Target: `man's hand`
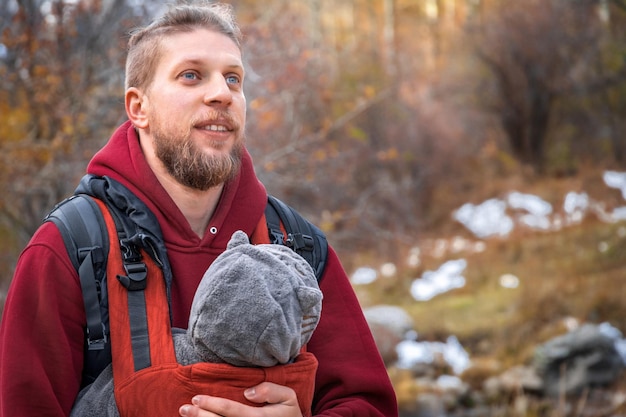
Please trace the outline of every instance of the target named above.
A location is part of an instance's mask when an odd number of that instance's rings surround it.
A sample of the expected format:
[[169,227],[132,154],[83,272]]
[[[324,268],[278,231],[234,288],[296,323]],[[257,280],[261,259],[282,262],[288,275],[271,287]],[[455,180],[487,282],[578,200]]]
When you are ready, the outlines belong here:
[[181,417],[302,417],[302,416],[294,389],[272,383],[264,382],[245,391],[244,395],[250,401],[261,404],[268,404],[261,407],[252,407],[235,401],[222,398],[205,395],[197,395],[192,400],[192,404],[182,405],[179,411]]

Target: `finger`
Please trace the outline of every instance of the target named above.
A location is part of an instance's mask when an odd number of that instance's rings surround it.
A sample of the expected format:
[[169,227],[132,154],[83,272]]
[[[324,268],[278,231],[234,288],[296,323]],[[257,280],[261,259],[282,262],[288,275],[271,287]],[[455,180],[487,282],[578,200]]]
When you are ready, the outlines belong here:
[[253,402],[258,403],[292,405],[298,405],[297,397],[295,391],[288,387],[268,382],[264,382],[256,386],[248,389],[244,393],[247,399]]
[[253,408],[232,400],[224,398],[205,395],[197,395],[192,400],[195,409],[200,411],[196,414],[190,414],[185,417],[229,417],[243,415],[249,415],[249,410]]
[[203,410],[199,407],[190,404],[186,404],[181,406],[179,410],[179,415],[182,417],[224,417],[206,410]]

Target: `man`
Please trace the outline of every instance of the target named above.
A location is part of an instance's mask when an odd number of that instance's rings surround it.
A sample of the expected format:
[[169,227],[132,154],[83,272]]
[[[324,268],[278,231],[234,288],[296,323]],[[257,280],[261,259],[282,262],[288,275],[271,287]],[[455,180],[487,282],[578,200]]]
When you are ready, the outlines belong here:
[[[218,5],[186,5],[172,8],[162,17],[130,37],[127,63],[125,105],[129,121],[119,127],[105,146],[89,163],[87,171],[92,174],[109,177],[123,184],[144,202],[159,220],[174,279],[170,288],[172,326],[186,328],[194,293],[206,269],[226,247],[232,233],[239,229],[252,236],[263,214],[267,199],[266,191],[255,175],[251,159],[244,146],[246,107],[243,91],[244,71],[240,46],[240,34],[229,7]],[[78,276],[68,257],[59,230],[51,223],[45,223],[36,233],[20,257],[6,302],[0,332],[0,417],[68,416],[80,388],[83,366],[85,315]],[[325,272],[320,284],[324,299],[321,320],[307,347],[319,362],[312,413],[321,416],[397,416],[397,407],[393,390],[356,298],[336,254],[330,249]],[[253,407],[229,400],[198,393],[189,404],[180,404],[180,416],[196,416],[251,417],[256,416],[301,417],[295,391],[282,385],[263,383],[245,390],[245,398],[263,407]]]

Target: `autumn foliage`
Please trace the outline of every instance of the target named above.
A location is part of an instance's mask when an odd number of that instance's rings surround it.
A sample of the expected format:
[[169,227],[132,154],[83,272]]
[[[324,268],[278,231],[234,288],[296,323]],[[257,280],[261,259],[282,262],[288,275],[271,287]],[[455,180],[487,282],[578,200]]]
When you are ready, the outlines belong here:
[[[495,0],[370,0],[297,2],[281,0],[259,2],[232,1],[245,33],[246,94],[249,106],[247,140],[260,176],[271,192],[285,199],[320,225],[343,254],[365,250],[388,254],[429,228],[440,226],[445,213],[473,194],[491,178],[521,171],[529,175],[574,175],[583,164],[623,167],[626,162],[626,6],[624,0],[533,0],[511,2]],[[72,192],[89,158],[124,117],[122,97],[125,33],[157,11],[161,2],[145,1],[139,8],[133,0],[89,1],[38,0],[0,3],[0,228],[1,244],[11,255],[4,260],[0,289],[7,286],[17,253],[54,203]]]

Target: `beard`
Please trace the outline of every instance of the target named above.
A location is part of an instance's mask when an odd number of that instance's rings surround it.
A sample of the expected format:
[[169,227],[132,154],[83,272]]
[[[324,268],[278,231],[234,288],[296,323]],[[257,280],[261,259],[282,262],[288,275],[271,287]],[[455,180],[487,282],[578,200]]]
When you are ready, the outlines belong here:
[[[232,148],[228,154],[208,155],[201,150],[191,139],[191,128],[186,132],[178,135],[169,133],[156,123],[152,130],[156,155],[164,165],[168,172],[179,184],[195,190],[204,191],[227,182],[235,177],[240,170],[244,139],[243,135],[239,135]],[[209,144],[211,148],[218,150],[225,145],[217,140]]]

